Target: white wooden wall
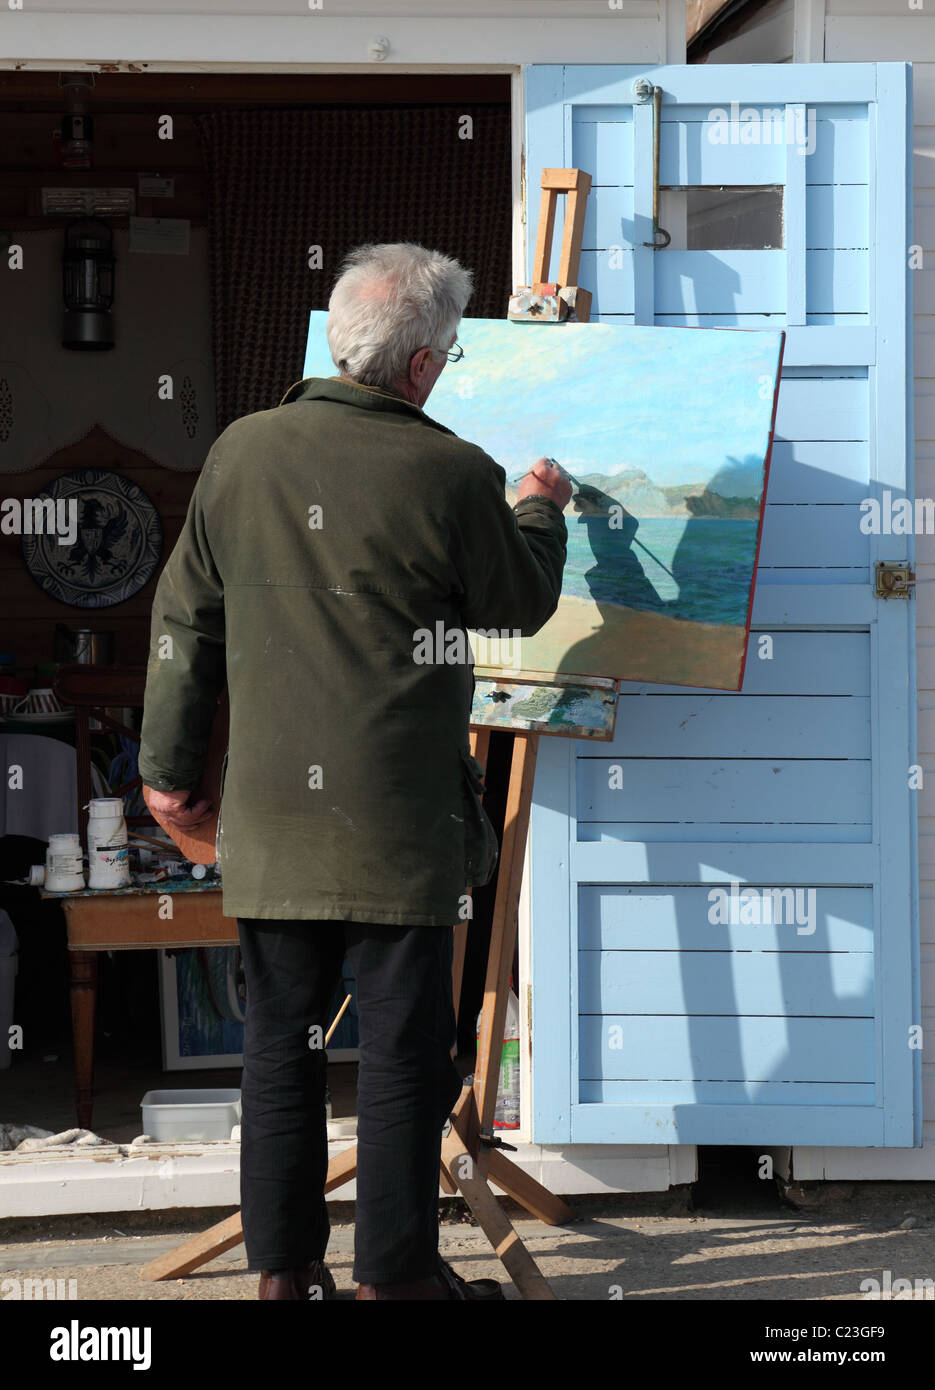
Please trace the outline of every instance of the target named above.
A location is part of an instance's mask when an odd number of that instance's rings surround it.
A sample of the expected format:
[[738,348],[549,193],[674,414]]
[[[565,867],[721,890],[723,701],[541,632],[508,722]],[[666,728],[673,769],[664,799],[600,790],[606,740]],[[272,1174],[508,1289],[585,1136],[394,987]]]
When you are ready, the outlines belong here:
[[[767,62],[804,61],[848,62],[905,61],[913,63],[914,129],[914,245],[922,248],[922,265],[913,275],[915,387],[915,497],[935,497],[935,9],[911,9],[908,0],[770,0],[734,37],[708,54],[708,63]],[[919,756],[926,780],[919,794],[919,847],[922,1020],[926,1041],[923,1056],[924,1149],[902,1151],[796,1148],[791,1158],[796,1179],[829,1178],[934,1179],[935,1175],[935,800],[935,535],[916,537],[917,581],[916,599]],[[783,27],[778,19],[788,11],[792,20]]]
[[[143,71],[228,69],[259,71],[348,70],[498,70],[533,62],[683,63],[685,50],[684,0],[469,0],[308,0],[173,0],[169,7],[164,0],[0,0],[0,67],[22,65],[44,68],[77,68],[108,63]],[[382,55],[372,51],[375,38],[387,41]]]

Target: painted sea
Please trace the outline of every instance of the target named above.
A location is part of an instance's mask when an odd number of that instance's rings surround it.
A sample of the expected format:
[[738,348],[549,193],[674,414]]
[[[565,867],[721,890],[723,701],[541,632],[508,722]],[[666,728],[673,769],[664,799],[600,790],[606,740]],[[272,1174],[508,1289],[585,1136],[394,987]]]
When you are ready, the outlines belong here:
[[[520,668],[500,666],[482,642],[475,645],[478,673],[537,679],[563,674],[728,689],[739,689],[745,658],[756,556],[784,335],[781,331],[616,326],[605,323],[542,325],[464,318],[457,334],[465,356],[444,369],[424,407],[426,414],[482,448],[505,469],[507,501],[515,504],[521,479],[539,457],[555,458],[571,476],[576,490],[566,510],[568,553],[558,610],[537,635],[523,639]],[[316,310],[311,314],[304,376],[335,375],[325,336],[326,313]]]
[[[593,528],[572,513],[565,517],[568,528],[567,560],[563,580],[563,594],[580,599],[619,604],[644,611],[663,613],[688,621],[744,627],[746,623],[751,571],[756,551],[757,521],[708,519],[686,524],[683,518],[650,518],[641,520],[630,545],[633,567],[601,562],[599,546],[603,542],[612,552],[615,534],[604,525],[596,547]],[[711,566],[712,551],[718,556],[717,567]]]

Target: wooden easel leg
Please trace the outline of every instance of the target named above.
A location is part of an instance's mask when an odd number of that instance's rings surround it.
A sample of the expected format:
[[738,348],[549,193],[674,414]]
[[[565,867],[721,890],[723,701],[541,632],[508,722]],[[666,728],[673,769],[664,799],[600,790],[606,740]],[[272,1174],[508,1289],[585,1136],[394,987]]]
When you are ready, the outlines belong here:
[[330,1160],[328,1166],[324,1191],[329,1192],[335,1190],[355,1177],[357,1168],[357,1147],[356,1143],[343,1150]]
[[533,1215],[547,1224],[556,1226],[569,1224],[576,1219],[574,1212],[560,1197],[552,1193],[495,1148],[486,1150],[486,1166],[488,1179],[523,1206]]
[[151,1282],[180,1277],[191,1272],[242,1242],[243,1237],[241,1216],[239,1212],[146,1264],[141,1268],[140,1279]]
[[451,1131],[442,1141],[442,1161],[488,1239],[497,1257],[501,1262],[523,1298],[531,1300],[556,1300],[555,1295],[516,1231],[491,1191],[458,1127],[459,1122],[453,1122]]
[[[530,816],[538,742],[537,734],[516,734],[514,740],[488,964],[474,1090],[480,1134],[491,1134],[500,1071],[500,1040],[503,1035],[510,972],[516,940],[519,899]],[[478,1151],[481,1171],[534,1215],[552,1225],[568,1224],[575,1218],[567,1204],[513,1164],[498,1149],[482,1146]]]

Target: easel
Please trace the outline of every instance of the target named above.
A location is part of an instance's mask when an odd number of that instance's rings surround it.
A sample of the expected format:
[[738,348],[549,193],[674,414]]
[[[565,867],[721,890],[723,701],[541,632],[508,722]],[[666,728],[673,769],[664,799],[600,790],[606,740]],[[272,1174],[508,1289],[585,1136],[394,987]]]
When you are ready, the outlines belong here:
[[[442,1139],[440,1185],[448,1195],[461,1194],[523,1299],[555,1300],[555,1295],[491,1191],[490,1181],[538,1218],[551,1225],[564,1225],[575,1218],[567,1204],[517,1167],[503,1153],[493,1127],[510,974],[517,934],[518,908],[530,816],[539,733],[514,732],[475,1073],[466,1082],[451,1115],[451,1129]],[[558,299],[559,286],[547,284],[557,192],[569,193],[562,255],[562,271],[571,279],[578,275],[585,200],[591,178],[577,170],[545,170],[542,177],[543,198],[532,288],[534,296]],[[244,1237],[240,1212],[142,1267],[141,1278],[150,1282],[184,1276],[240,1243]],[[324,1190],[331,1193],[356,1174],[356,1145],[351,1145],[330,1161]],[[452,981],[455,1004],[459,1000],[466,948],[468,921],[454,925]],[[562,286],[565,309],[547,315],[555,322],[571,309],[586,321],[591,297],[574,286]],[[489,749],[490,727],[471,728],[471,752],[485,766]]]

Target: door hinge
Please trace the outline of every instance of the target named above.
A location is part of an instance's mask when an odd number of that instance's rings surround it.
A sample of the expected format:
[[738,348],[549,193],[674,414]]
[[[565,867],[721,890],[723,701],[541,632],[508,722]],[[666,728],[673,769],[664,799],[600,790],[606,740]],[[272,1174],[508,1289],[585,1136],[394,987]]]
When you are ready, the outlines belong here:
[[911,597],[916,583],[916,574],[908,563],[888,562],[876,562],[875,567],[875,595],[884,598],[896,597],[907,598]]

